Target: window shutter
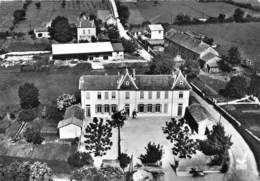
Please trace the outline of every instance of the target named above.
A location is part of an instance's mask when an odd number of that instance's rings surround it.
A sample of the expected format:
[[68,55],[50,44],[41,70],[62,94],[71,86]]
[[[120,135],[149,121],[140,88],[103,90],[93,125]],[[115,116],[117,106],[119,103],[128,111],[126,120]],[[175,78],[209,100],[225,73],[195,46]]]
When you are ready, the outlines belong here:
[[155,106],[157,105],[153,104],[152,107],[152,111],[154,114],[155,110]]
[[146,114],[147,110],[148,104],[147,106],[145,103],[144,107],[144,111]]
[[95,111],[97,114],[98,110],[98,105],[95,105]]
[[112,113],[112,105],[109,105],[109,113]]
[[102,115],[104,113],[105,105],[102,105]]

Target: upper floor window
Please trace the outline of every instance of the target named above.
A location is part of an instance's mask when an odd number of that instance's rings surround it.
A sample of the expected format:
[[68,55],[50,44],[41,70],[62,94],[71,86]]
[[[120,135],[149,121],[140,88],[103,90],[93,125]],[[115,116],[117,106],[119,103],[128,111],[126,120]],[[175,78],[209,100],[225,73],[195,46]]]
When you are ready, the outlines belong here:
[[105,99],[109,99],[109,93],[107,92],[105,92]]
[[148,94],[148,98],[151,99],[152,99],[152,91],[149,91]]
[[97,95],[97,99],[102,99],[101,92],[98,92]]
[[86,99],[90,99],[90,93],[88,92],[86,92]]
[[125,92],[125,99],[130,99],[130,93],[129,92]]
[[167,91],[165,91],[165,99],[168,99],[169,94],[168,96],[169,92]]
[[160,99],[160,91],[157,91],[156,95],[157,99]]
[[179,98],[183,98],[183,92],[181,90],[179,93]]
[[140,99],[144,99],[144,91],[141,91],[140,94]]
[[113,91],[112,94],[112,99],[116,99],[116,92]]

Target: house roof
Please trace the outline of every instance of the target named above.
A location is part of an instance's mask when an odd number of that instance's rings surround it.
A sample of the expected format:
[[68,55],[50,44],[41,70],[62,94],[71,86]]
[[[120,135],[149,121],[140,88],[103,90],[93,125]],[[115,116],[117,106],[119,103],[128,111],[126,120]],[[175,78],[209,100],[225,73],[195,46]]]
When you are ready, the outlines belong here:
[[87,19],[82,19],[80,20],[79,20],[78,24],[78,28],[95,28],[95,24],[94,21],[91,21]]
[[72,124],[77,126],[81,128],[83,125],[83,121],[78,119],[74,117],[70,117],[72,118],[65,119],[61,121],[59,121],[57,128],[59,129],[68,125]]
[[201,57],[201,60],[204,60],[206,62],[213,59],[220,60],[220,58],[214,54],[210,52]]
[[[119,90],[117,89],[126,90],[171,90],[176,89],[187,90],[191,89],[188,83],[180,71],[174,73],[174,75],[136,75],[134,76],[129,74],[128,69],[124,75],[87,75],[81,76],[79,83],[79,89],[82,90]],[[182,76],[179,75],[181,74]]]
[[195,103],[191,105],[188,108],[189,113],[190,113],[196,122],[200,122],[208,119],[209,118],[209,114],[204,107],[197,103]]
[[111,14],[109,10],[97,10],[97,19],[101,19],[103,22],[106,21],[106,20],[110,15]]
[[122,43],[112,43],[112,48],[113,46],[114,51],[119,52],[120,51],[124,51],[124,49]]
[[147,42],[151,45],[164,45],[164,40],[162,39],[147,39]]
[[84,109],[82,109],[80,105],[73,105],[69,107],[68,107],[65,112],[64,119],[68,119],[69,118],[74,117],[80,120],[83,120],[84,118]]
[[196,53],[200,54],[205,51],[209,48],[210,48],[210,45],[207,44],[202,41],[192,37],[187,34],[183,33],[184,32],[179,32],[175,30],[171,30],[166,33],[166,39],[180,45],[185,48],[190,50]]
[[163,31],[164,29],[161,24],[149,24],[148,26],[151,31]]
[[109,52],[113,52],[113,48],[111,42],[95,42],[93,43],[77,43],[59,44],[52,44],[52,51],[53,55],[58,55],[71,54],[75,54],[92,53],[96,53]]

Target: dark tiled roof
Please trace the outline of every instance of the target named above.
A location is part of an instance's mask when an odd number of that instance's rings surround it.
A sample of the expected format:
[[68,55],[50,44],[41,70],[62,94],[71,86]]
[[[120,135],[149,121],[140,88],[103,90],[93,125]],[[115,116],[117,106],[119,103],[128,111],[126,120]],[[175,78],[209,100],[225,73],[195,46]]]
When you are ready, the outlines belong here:
[[141,90],[170,90],[172,85],[173,85],[174,79],[172,76],[168,75],[137,75],[136,78],[135,83],[136,81],[137,87]]
[[208,53],[201,58],[203,60],[207,62],[208,61],[215,57],[218,57],[216,55],[210,52]]
[[205,109],[204,107],[197,103],[195,103],[191,105],[188,108],[189,113],[190,113],[196,122],[200,122],[210,118],[209,115],[209,114]]
[[113,50],[116,52],[124,51],[124,49],[122,43],[112,43]]
[[118,81],[120,77],[117,75],[85,75],[80,78],[79,89],[82,90],[116,90],[117,88],[117,79]]
[[73,124],[77,126],[82,127],[83,125],[83,121],[78,119],[74,117],[69,118],[61,121],[60,120],[57,127],[58,129],[68,125]]
[[65,112],[64,119],[68,119],[69,118],[74,117],[80,120],[83,120],[84,118],[84,110],[78,105],[73,105],[69,107],[68,107]]
[[95,26],[94,21],[86,20],[83,19],[79,21],[78,26],[80,28],[95,28]]

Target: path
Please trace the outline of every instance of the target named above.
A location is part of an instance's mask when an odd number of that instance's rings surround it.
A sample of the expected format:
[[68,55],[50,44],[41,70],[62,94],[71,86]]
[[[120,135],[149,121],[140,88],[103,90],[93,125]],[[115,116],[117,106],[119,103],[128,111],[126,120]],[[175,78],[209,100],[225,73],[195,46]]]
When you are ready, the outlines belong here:
[[212,116],[216,122],[219,121],[222,123],[225,129],[226,133],[232,135],[231,142],[232,140],[233,144],[231,148],[231,151],[234,157],[235,163],[235,168],[232,168],[229,172],[226,177],[227,180],[232,177],[232,180],[241,181],[254,181],[258,180],[258,172],[255,158],[252,152],[247,144],[242,137],[228,121],[224,118],[215,110],[213,106],[209,104],[199,96],[199,95],[192,91],[191,94]]

